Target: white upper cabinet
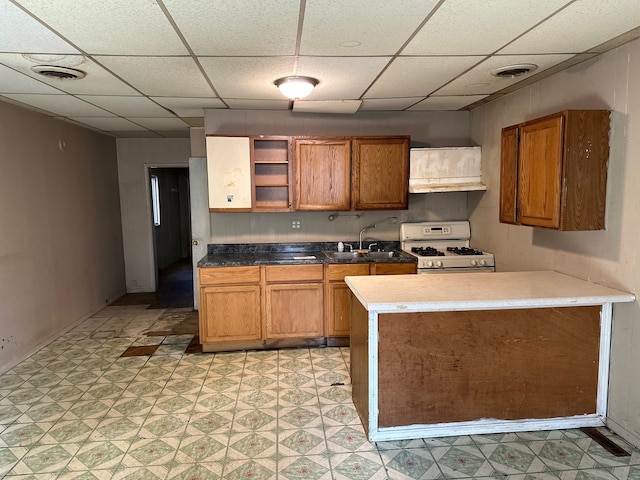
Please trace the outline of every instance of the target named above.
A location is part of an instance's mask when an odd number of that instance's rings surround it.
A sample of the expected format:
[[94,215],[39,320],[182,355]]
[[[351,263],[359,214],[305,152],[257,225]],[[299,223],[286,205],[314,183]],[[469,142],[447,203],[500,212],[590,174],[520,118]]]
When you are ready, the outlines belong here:
[[252,206],[250,147],[250,139],[246,137],[229,137],[207,136],[206,141],[209,197],[209,208],[217,210],[250,210]]

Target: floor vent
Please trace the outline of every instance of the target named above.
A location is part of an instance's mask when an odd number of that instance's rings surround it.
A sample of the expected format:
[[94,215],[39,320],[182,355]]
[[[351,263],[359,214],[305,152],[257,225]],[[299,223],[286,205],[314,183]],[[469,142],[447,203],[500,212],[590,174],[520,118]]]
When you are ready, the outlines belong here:
[[599,431],[595,428],[581,428],[580,430],[587,435],[606,450],[614,456],[619,457],[630,456],[630,453],[629,453]]

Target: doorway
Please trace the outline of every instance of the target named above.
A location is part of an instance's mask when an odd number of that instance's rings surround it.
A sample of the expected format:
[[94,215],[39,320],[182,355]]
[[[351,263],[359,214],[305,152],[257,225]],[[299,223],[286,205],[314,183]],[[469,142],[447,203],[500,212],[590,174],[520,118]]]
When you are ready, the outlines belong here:
[[150,167],[149,178],[151,182],[153,230],[153,243],[156,274],[156,308],[168,308],[193,307],[193,270],[191,254],[191,236],[189,182],[189,169],[181,167]]

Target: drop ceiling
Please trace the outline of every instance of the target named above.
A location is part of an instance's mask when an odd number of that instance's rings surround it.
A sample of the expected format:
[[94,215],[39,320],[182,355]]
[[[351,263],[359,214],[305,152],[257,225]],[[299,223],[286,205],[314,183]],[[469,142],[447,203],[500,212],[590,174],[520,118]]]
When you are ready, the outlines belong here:
[[[640,2],[636,0],[170,0],[0,0],[0,99],[119,137],[188,137],[190,127],[203,125],[204,109],[252,109],[349,114],[358,111],[467,110],[535,80],[585,60],[640,36]],[[320,82],[308,98],[293,102],[283,97],[272,82],[288,74],[316,77]],[[85,72],[87,77],[77,80],[44,77],[31,70],[36,64],[69,67]],[[537,64],[535,71],[515,78],[496,78],[489,73],[508,64]]]

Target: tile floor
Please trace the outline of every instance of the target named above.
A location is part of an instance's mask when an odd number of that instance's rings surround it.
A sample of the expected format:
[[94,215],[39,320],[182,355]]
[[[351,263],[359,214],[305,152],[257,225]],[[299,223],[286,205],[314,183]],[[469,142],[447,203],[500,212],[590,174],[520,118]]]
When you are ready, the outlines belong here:
[[[9,479],[298,479],[433,479],[437,478],[592,479],[640,479],[640,453],[613,435],[613,440],[632,454],[628,457],[614,457],[579,430],[438,438],[371,444],[366,439],[350,397],[347,348],[327,348],[209,354],[184,354],[191,335],[144,336],[163,310],[146,310],[144,306],[110,306],[0,377],[0,476]],[[129,346],[159,345],[151,355],[120,357]]]

